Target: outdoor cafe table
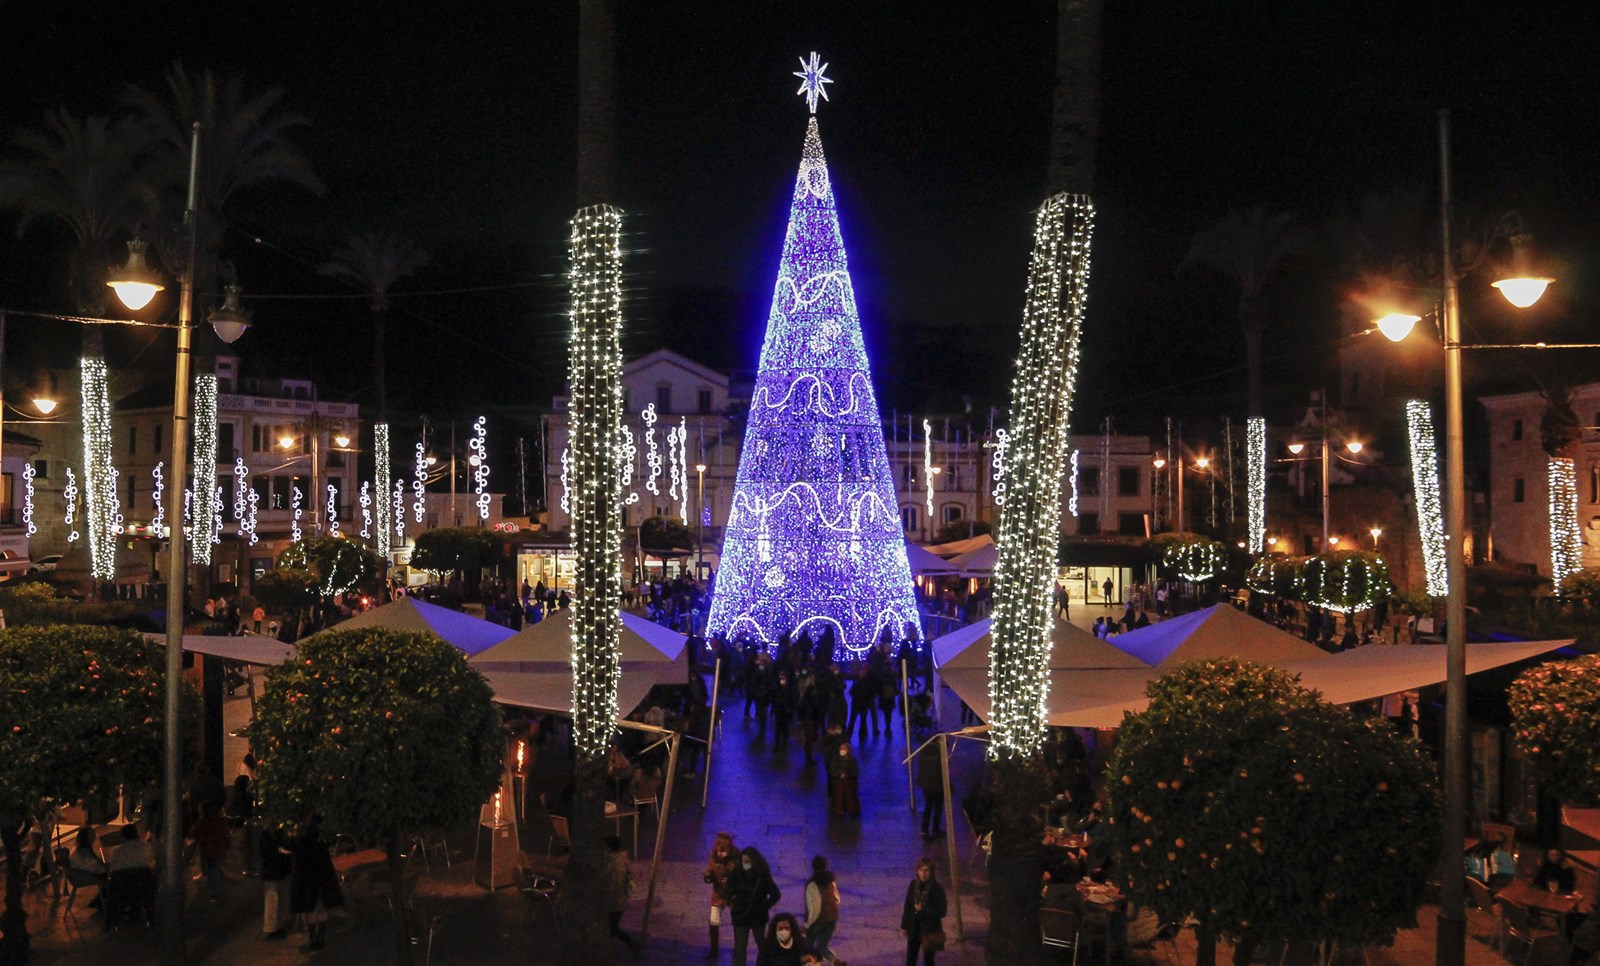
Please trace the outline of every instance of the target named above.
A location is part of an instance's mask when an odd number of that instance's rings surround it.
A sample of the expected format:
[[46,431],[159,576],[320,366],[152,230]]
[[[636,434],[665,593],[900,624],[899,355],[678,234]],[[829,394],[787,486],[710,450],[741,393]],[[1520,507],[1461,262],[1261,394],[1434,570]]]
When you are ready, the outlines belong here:
[[382,849],[367,849],[334,855],[332,860],[335,870],[343,881],[354,874],[371,871],[375,868],[383,866],[387,861],[387,855]]
[[1564,928],[1564,917],[1570,913],[1584,911],[1588,906],[1589,900],[1582,895],[1553,893],[1519,877],[1505,886],[1496,894],[1499,899],[1548,916]]

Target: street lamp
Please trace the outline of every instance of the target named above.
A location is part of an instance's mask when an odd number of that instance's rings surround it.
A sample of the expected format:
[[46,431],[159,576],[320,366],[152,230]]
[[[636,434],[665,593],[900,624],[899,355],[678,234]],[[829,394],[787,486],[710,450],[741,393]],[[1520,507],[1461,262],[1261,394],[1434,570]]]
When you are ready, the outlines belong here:
[[1368,531],[1373,541],[1374,552],[1378,551],[1378,542],[1383,531],[1378,527],[1374,526]]
[[697,463],[695,467],[698,478],[697,513],[696,572],[696,580],[700,579],[703,572],[703,535],[705,508],[703,492],[703,481],[704,473],[707,467],[704,463]]
[[[202,125],[192,124],[186,209],[184,216],[187,254],[180,277],[170,467],[174,484],[167,489],[168,561],[163,739],[162,828],[162,871],[159,900],[161,912],[160,961],[164,966],[179,966],[185,958],[184,917],[185,890],[183,852],[180,720],[185,591],[187,587],[185,542],[182,521],[189,438],[191,326],[197,238],[197,190]],[[144,259],[146,244],[137,238],[129,243],[129,261],[106,282],[123,304],[134,311],[145,307],[163,287]],[[251,324],[237,304],[238,289],[233,286],[228,299],[209,318],[219,337],[231,344]]]
[[[1447,661],[1445,741],[1444,819],[1441,834],[1441,886],[1435,962],[1456,965],[1464,961],[1465,942],[1464,883],[1462,874],[1465,819],[1467,741],[1465,635],[1465,516],[1463,428],[1462,348],[1573,348],[1590,346],[1533,344],[1464,346],[1460,340],[1461,329],[1458,276],[1452,267],[1449,110],[1440,110],[1438,117],[1440,180],[1441,265],[1443,304],[1440,335],[1443,343],[1446,408],[1446,485],[1445,516],[1447,547],[1446,649]],[[1525,308],[1536,302],[1553,279],[1526,273],[1527,234],[1517,231],[1510,236],[1517,276],[1492,283],[1514,306]],[[1395,343],[1408,336],[1419,317],[1395,313],[1378,320],[1378,329]]]

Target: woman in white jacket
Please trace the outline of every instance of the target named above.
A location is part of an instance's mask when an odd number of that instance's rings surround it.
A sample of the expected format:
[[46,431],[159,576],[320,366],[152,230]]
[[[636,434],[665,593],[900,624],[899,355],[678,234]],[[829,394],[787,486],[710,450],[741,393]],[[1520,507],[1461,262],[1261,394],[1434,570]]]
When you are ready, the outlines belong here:
[[806,919],[805,924],[806,942],[817,954],[825,957],[831,962],[838,962],[829,946],[838,922],[839,906],[839,894],[834,874],[828,868],[828,860],[820,855],[814,857],[812,864],[813,873],[805,888]]

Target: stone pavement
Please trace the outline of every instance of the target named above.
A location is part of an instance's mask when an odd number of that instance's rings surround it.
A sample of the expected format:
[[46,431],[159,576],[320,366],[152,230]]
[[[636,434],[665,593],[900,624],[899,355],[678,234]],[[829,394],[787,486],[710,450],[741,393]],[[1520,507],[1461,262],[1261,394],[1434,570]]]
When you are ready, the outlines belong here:
[[[700,783],[680,781],[669,821],[648,945],[639,961],[663,964],[703,964],[709,893],[700,876],[715,833],[728,830],[739,846],[756,845],[768,859],[783,897],[776,910],[803,913],[803,888],[813,854],[827,855],[838,877],[842,896],[841,922],[832,948],[853,965],[902,963],[904,946],[897,932],[901,901],[917,860],[927,854],[948,889],[951,879],[943,840],[924,844],[910,807],[904,767],[905,739],[896,716],[892,735],[870,738],[859,748],[863,813],[859,821],[834,818],[826,807],[822,767],[805,768],[797,736],[786,754],[775,754],[744,717],[741,703],[727,706],[706,810],[700,809]],[[447,964],[553,963],[554,924],[545,910],[531,911],[514,888],[491,893],[472,883],[472,834],[451,836],[452,866],[423,876],[416,904],[423,917],[439,917],[432,962]],[[387,910],[383,899],[364,899],[357,889],[350,908],[334,917],[325,952],[303,954],[303,933],[282,942],[264,942],[260,932],[260,890],[255,880],[241,876],[235,854],[222,902],[190,901],[189,926],[191,964],[279,964],[325,961],[355,966],[390,962]],[[95,966],[156,963],[157,936],[154,928],[132,927],[104,934],[98,916],[79,909],[69,916],[44,886],[28,893],[37,963]],[[959,798],[982,774],[982,746],[962,740],[953,753],[958,859],[962,864],[960,899],[967,942],[957,943],[954,910],[945,925],[952,942],[939,963],[980,964],[988,928],[987,887],[981,854],[973,861],[970,836],[959,814]],[[1419,929],[1403,933],[1393,949],[1372,950],[1367,963],[1419,964],[1432,961],[1434,910],[1424,908]],[[640,854],[633,867],[641,892],[624,917],[623,929],[639,933],[655,823],[647,817],[640,828]],[[558,788],[565,760],[558,745],[547,750],[535,778]],[[545,825],[535,812],[523,834],[522,849],[538,855],[546,849]],[[1472,964],[1505,962],[1482,941],[1471,941],[1467,961]],[[231,729],[250,714],[243,692],[226,705]],[[959,702],[947,690],[942,701],[946,728],[955,728]],[[1194,962],[1192,937],[1180,939],[1178,961]],[[1134,962],[1166,959],[1166,949],[1135,953]],[[725,926],[720,963],[730,963],[731,929]],[[1476,914],[1470,925],[1474,936],[1487,932],[1486,921]],[[1090,624],[1098,609],[1074,607],[1074,618],[1087,609]],[[244,752],[236,745],[228,753],[232,763]]]

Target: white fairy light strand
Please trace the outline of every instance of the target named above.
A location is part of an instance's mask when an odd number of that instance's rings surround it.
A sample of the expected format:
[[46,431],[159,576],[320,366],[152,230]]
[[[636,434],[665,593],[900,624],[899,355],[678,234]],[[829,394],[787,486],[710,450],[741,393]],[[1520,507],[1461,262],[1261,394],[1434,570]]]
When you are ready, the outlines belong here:
[[165,509],[163,497],[164,487],[164,461],[159,461],[152,469],[152,499],[155,506],[155,511],[152,518],[152,528],[158,539],[162,534],[162,529],[165,523],[164,518]]
[[[373,501],[370,481],[361,481],[359,489],[359,504],[361,509],[362,525],[359,535],[364,539],[370,539],[372,535],[372,511]],[[384,500],[380,499],[378,504],[382,505]]]
[[559,481],[561,490],[560,505],[564,514],[570,515],[571,510],[570,505],[571,451],[570,445],[563,449],[561,460],[562,467]]
[[240,535],[244,535],[243,525],[245,517],[246,502],[245,493],[249,490],[248,477],[249,470],[242,457],[236,457],[233,469],[233,473],[235,480],[233,489],[232,514]]
[[1409,400],[1406,405],[1416,510],[1426,575],[1427,593],[1434,598],[1446,597],[1449,591],[1447,553],[1441,505],[1441,491],[1437,461],[1437,454],[1431,407],[1421,400]]
[[1050,197],[1038,212],[1030,264],[1017,370],[1014,378],[1010,418],[1011,437],[1007,465],[1013,483],[1000,516],[990,677],[992,735],[989,754],[995,758],[1027,758],[1039,752],[1044,738],[1052,619],[1051,605],[1060,530],[1061,482],[1086,303],[1094,211],[1089,196],[1063,193]]
[[487,483],[490,472],[487,456],[486,441],[486,417],[481,416],[473,424],[474,436],[469,443],[471,457],[469,461],[473,469],[475,501],[480,521],[487,521],[489,517],[491,500],[488,492]]
[[390,427],[385,421],[374,425],[374,437],[375,477],[372,485],[374,506],[375,548],[381,560],[387,563],[392,549],[391,536],[396,524],[404,525],[399,521],[403,511],[403,500],[392,505],[389,497],[392,480]]
[[427,461],[424,443],[418,442],[415,449],[414,475],[412,483],[414,498],[413,508],[414,514],[414,522],[420,526],[424,519],[426,504],[425,500],[427,471]]
[[1575,460],[1559,457],[1550,459],[1548,466],[1549,498],[1549,530],[1551,550],[1552,576],[1556,593],[1561,595],[1565,579],[1582,570],[1582,543],[1578,520],[1578,499]]
[[658,419],[654,403],[646,405],[641,415],[645,427],[644,432],[647,450],[647,463],[649,471],[646,486],[652,494],[660,495],[658,480],[662,475],[662,459],[655,435],[655,426]]
[[[573,218],[570,250],[572,309],[569,374],[571,432],[562,467],[577,495],[573,500],[565,481],[563,499],[572,515],[571,542],[575,559],[575,595],[571,623],[573,736],[581,755],[592,761],[605,756],[618,714],[620,619],[616,604],[622,589],[622,537],[621,480],[618,455],[622,424],[621,351],[621,211],[607,204],[580,209]],[[653,406],[647,418],[653,427]]]
[[[621,487],[625,495],[622,500],[622,506],[631,506],[639,501],[640,496],[633,486],[638,451],[633,430],[624,424],[621,428],[620,451],[618,455]],[[566,495],[567,453],[563,452],[562,505],[564,512],[567,508]]]
[[993,474],[992,501],[996,507],[1004,507],[1006,491],[1008,487],[1006,458],[1010,443],[1010,434],[1006,428],[995,429],[995,442],[984,444],[993,448],[992,466]]
[[930,420],[924,417],[922,424],[924,435],[924,473],[926,496],[926,509],[929,524],[931,525],[934,511],[935,495],[932,443],[932,429]]
[[212,488],[212,502],[213,510],[210,540],[211,544],[220,544],[223,527],[223,490],[221,484],[215,484]]
[[1266,420],[1262,417],[1250,417],[1247,423],[1248,546],[1248,551],[1253,554],[1261,554],[1265,547],[1266,433]]
[[396,542],[403,545],[405,537],[405,488],[403,480],[395,479],[393,483],[392,509],[393,533]]
[[119,509],[112,455],[113,449],[106,366],[103,357],[86,357],[81,359],[81,379],[84,456],[82,489],[93,578],[98,581],[111,581],[115,579],[116,532]]
[[338,489],[331,483],[326,485],[326,501],[325,506],[327,517],[327,529],[330,536],[337,537],[341,536],[337,514],[338,503],[337,505]]
[[303,511],[302,503],[304,498],[304,494],[297,484],[291,483],[291,543],[300,543],[303,537],[301,522]]
[[1070,493],[1068,503],[1068,513],[1076,519],[1079,515],[1079,486],[1080,450],[1074,449],[1070,455]]
[[[195,520],[213,520],[221,516],[221,501],[216,495],[215,481],[217,466],[217,380],[214,373],[202,373],[195,376],[193,382],[193,462],[192,471],[196,504],[194,511]],[[197,564],[209,564],[212,557],[211,540],[197,538],[191,541],[192,561]]]
[[677,443],[678,461],[677,474],[681,481],[681,488],[679,500],[679,517],[686,524],[688,523],[687,512],[687,498],[689,490],[688,482],[687,437],[686,418],[681,417],[679,426],[677,430]]

